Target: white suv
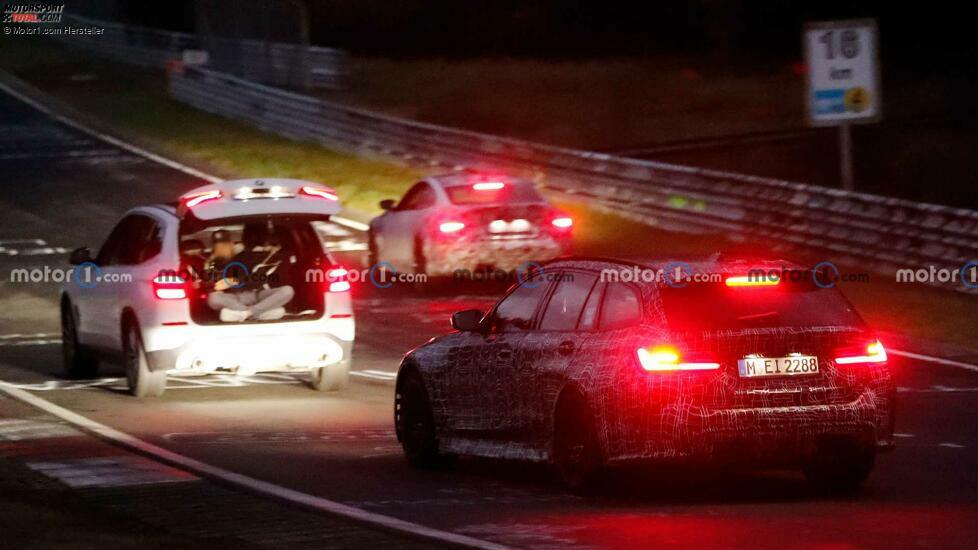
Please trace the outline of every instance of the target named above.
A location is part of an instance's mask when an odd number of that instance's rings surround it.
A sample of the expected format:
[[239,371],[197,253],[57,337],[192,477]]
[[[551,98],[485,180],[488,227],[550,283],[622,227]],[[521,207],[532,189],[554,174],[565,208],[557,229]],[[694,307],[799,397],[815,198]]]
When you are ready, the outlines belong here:
[[[122,218],[94,257],[86,247],[73,251],[70,261],[75,267],[61,299],[64,364],[70,377],[92,377],[97,373],[98,359],[106,354],[123,358],[130,393],[137,396],[160,396],[165,390],[167,372],[187,376],[225,372],[246,375],[262,372],[310,371],[313,388],[324,391],[342,389],[348,379],[355,325],[346,271],[333,263],[316,230],[340,209],[336,192],[315,183],[283,179],[253,179],[222,182],[192,190],[175,203],[135,207]],[[238,287],[254,293],[289,287],[276,293],[287,302],[260,316],[229,322],[208,298],[217,291],[236,294]],[[212,239],[232,243],[234,252],[263,258],[254,266],[234,255],[235,275],[229,277],[228,262],[215,263]]]

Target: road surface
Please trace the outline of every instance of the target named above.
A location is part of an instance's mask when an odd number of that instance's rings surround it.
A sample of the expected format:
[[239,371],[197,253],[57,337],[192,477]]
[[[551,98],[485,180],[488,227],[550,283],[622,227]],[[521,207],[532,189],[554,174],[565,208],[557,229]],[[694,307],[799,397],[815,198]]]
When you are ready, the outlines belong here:
[[[65,380],[61,371],[56,282],[11,283],[12,268],[66,268],[66,251],[81,245],[96,247],[120,215],[132,205],[168,200],[202,183],[180,172],[115,147],[60,124],[5,94],[0,105],[0,186],[0,380],[81,415],[164,448],[237,473],[369,511],[500,544],[534,548],[573,547],[620,548],[644,545],[691,547],[889,547],[894,546],[971,547],[978,533],[978,426],[978,372],[966,368],[892,358],[899,394],[897,451],[883,456],[865,489],[851,498],[826,498],[811,493],[798,472],[728,473],[705,471],[614,471],[603,494],[589,499],[562,492],[549,468],[465,458],[448,471],[417,471],[407,467],[395,439],[392,424],[393,375],[402,354],[447,328],[451,311],[488,305],[499,289],[468,288],[458,297],[453,289],[423,292],[396,286],[384,291],[358,285],[354,290],[358,328],[351,386],[336,394],[320,394],[308,388],[301,377],[270,375],[250,377],[172,378],[163,398],[140,400],[127,396],[121,367],[107,364],[96,381]],[[361,234],[337,227],[336,244],[347,265],[360,265]]]

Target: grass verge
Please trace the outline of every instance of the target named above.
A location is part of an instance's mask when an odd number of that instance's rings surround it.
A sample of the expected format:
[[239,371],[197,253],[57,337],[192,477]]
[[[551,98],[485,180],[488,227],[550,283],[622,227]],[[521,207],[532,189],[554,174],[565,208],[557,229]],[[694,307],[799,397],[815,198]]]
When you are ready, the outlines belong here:
[[130,67],[96,59],[37,37],[7,37],[0,48],[0,66],[74,108],[92,117],[94,125],[165,155],[178,158],[187,163],[223,177],[251,177],[264,176],[289,177],[319,181],[340,191],[345,206],[364,211],[376,211],[379,200],[398,196],[420,176],[419,172],[403,165],[330,151],[315,144],[292,141],[211,114],[203,113],[171,99],[166,92],[165,77],[161,71]]

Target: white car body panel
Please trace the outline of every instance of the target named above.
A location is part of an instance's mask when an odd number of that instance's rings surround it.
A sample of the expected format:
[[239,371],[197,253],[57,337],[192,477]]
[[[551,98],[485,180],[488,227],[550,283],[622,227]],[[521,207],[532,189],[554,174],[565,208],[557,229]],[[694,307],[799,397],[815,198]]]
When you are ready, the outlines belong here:
[[[290,371],[336,365],[348,371],[355,329],[350,292],[324,292],[324,313],[320,318],[259,323],[196,324],[191,317],[189,299],[162,300],[154,295],[153,280],[158,274],[179,269],[179,212],[161,205],[132,208],[124,217],[136,214],[152,217],[159,225],[162,244],[159,254],[137,265],[99,266],[103,280],[118,275],[131,276],[131,282],[99,282],[91,286],[72,277],[63,289],[63,296],[70,301],[75,317],[79,344],[101,350],[122,350],[122,316],[130,310],[138,321],[151,370],[179,371],[183,374],[204,374],[212,372],[235,372],[244,375],[265,371]],[[206,212],[208,221],[229,217],[272,214],[310,214],[326,216],[339,211],[339,202],[310,197],[246,200],[218,200],[195,207],[192,212],[200,219],[198,208]],[[242,183],[256,180],[239,180],[203,187],[199,189],[239,189]],[[284,186],[308,185],[323,188],[311,182],[265,179],[266,183],[277,182]]]

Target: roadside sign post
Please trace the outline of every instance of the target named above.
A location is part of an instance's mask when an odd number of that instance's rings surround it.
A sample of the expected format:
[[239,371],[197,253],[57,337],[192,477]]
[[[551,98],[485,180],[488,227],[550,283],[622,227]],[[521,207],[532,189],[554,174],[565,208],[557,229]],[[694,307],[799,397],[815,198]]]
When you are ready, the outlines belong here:
[[856,19],[839,21],[806,23],[803,32],[803,49],[807,66],[806,91],[806,106],[809,124],[813,126],[839,126],[840,173],[843,189],[854,190],[852,155],[851,124],[876,122],[881,119],[882,109],[878,56],[878,35],[875,19]]
[[839,125],[839,145],[840,171],[843,188],[848,191],[853,191],[855,187],[854,182],[852,159],[851,128],[850,123],[843,123]]

